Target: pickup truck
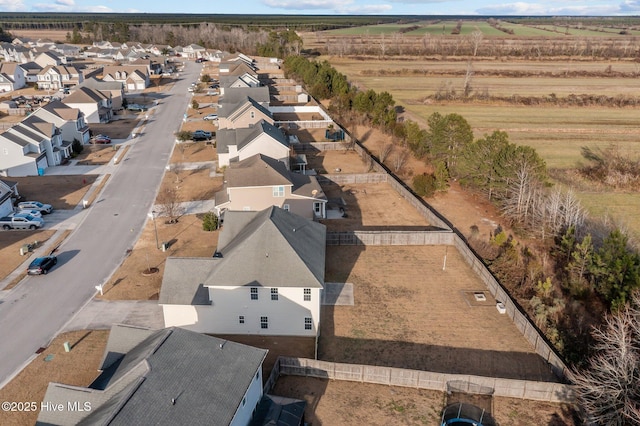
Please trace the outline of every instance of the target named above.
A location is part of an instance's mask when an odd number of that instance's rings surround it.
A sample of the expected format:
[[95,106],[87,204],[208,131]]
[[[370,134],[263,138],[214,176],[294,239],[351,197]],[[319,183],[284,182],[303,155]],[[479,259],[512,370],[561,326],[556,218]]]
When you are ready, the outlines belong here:
[[17,229],[35,229],[40,228],[44,225],[44,221],[40,218],[34,217],[28,214],[16,214],[16,215],[4,217],[0,218],[0,224],[4,230]]

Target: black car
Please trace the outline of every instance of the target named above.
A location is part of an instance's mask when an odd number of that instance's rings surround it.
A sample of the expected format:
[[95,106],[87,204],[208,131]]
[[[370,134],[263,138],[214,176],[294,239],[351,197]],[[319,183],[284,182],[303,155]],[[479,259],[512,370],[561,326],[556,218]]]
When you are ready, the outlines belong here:
[[48,255],[50,256],[39,257],[33,260],[29,266],[27,272],[30,275],[35,275],[46,274],[53,266],[57,264],[57,257],[52,255]]

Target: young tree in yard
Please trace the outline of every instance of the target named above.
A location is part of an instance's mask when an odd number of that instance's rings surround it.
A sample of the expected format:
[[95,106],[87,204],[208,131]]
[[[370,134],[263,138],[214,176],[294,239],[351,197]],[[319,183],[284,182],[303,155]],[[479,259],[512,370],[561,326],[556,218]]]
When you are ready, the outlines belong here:
[[593,335],[596,342],[594,355],[590,358],[586,367],[573,371],[570,375],[580,405],[590,424],[605,425],[640,425],[640,343],[640,296],[636,292],[630,305],[623,308],[616,314],[607,318],[603,328],[594,330]]
[[380,151],[379,155],[379,159],[382,164],[386,160],[393,150],[393,144],[391,143],[386,143],[388,144],[384,144]]
[[403,150],[396,150],[396,152],[393,159],[393,164],[394,172],[399,173],[402,169],[406,163],[408,159],[408,153],[407,151],[402,149]]
[[180,194],[178,189],[172,186],[166,186],[159,193],[156,201],[159,206],[160,212],[162,215],[168,217],[168,223],[175,223],[180,216],[185,212],[181,205]]

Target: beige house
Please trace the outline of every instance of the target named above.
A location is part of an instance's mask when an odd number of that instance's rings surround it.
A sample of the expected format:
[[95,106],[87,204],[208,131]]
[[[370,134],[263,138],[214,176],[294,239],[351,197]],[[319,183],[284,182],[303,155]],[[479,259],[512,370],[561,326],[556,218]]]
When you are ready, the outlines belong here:
[[107,123],[111,121],[113,114],[111,98],[97,90],[92,89],[88,87],[80,87],[75,90],[63,100],[63,103],[73,108],[79,109],[84,115],[87,123]]
[[261,154],[257,154],[249,158],[236,163],[232,163],[225,171],[225,183],[222,190],[215,194],[215,211],[218,216],[222,216],[225,211],[241,210],[246,211],[259,211],[271,206],[276,206],[308,219],[326,219],[326,208],[327,198],[314,176],[309,176],[292,172],[288,170],[284,163]]
[[83,82],[83,75],[81,71],[72,66],[66,66],[62,65],[58,66],[48,65],[41,70],[37,75],[37,84],[39,89],[48,90],[57,90],[66,87],[74,87]]
[[150,71],[147,65],[119,65],[117,66],[106,66],[103,70],[103,81],[117,81],[123,83],[126,92],[143,90],[150,85]]
[[246,100],[238,104],[233,104],[223,103],[218,111],[219,119],[218,123],[219,129],[231,129],[246,128],[256,124],[262,120],[264,120],[273,126],[274,122],[271,112],[268,109],[250,97],[247,97]]
[[89,142],[90,139],[89,128],[84,118],[84,115],[80,109],[70,107],[60,101],[52,101],[32,113],[32,115],[38,117],[47,122],[52,123],[61,130],[63,141],[72,142],[76,140],[84,144]]
[[241,161],[250,157],[256,154],[262,154],[283,162],[288,169],[289,167],[290,148],[288,140],[282,131],[265,120],[261,120],[256,124],[248,128],[228,129],[222,129],[218,130],[216,135],[217,139],[218,163],[219,167],[229,166],[230,162]]
[[88,87],[100,92],[104,95],[111,98],[112,106],[113,110],[118,110],[122,107],[122,103],[124,96],[124,87],[123,83],[115,81],[105,81],[99,80],[94,77],[86,78],[84,82],[78,87]]

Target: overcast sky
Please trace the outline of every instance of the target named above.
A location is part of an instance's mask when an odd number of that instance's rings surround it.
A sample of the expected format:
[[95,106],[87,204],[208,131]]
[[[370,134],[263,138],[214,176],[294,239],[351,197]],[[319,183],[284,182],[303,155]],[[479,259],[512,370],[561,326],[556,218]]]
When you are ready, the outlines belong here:
[[246,0],[242,1],[206,0],[189,0],[185,1],[163,0],[0,0],[0,11],[5,12],[15,11],[36,12],[50,11],[67,12],[196,13],[253,14],[396,14],[441,15],[590,15],[640,15],[640,0],[541,0],[534,2],[499,0]]

